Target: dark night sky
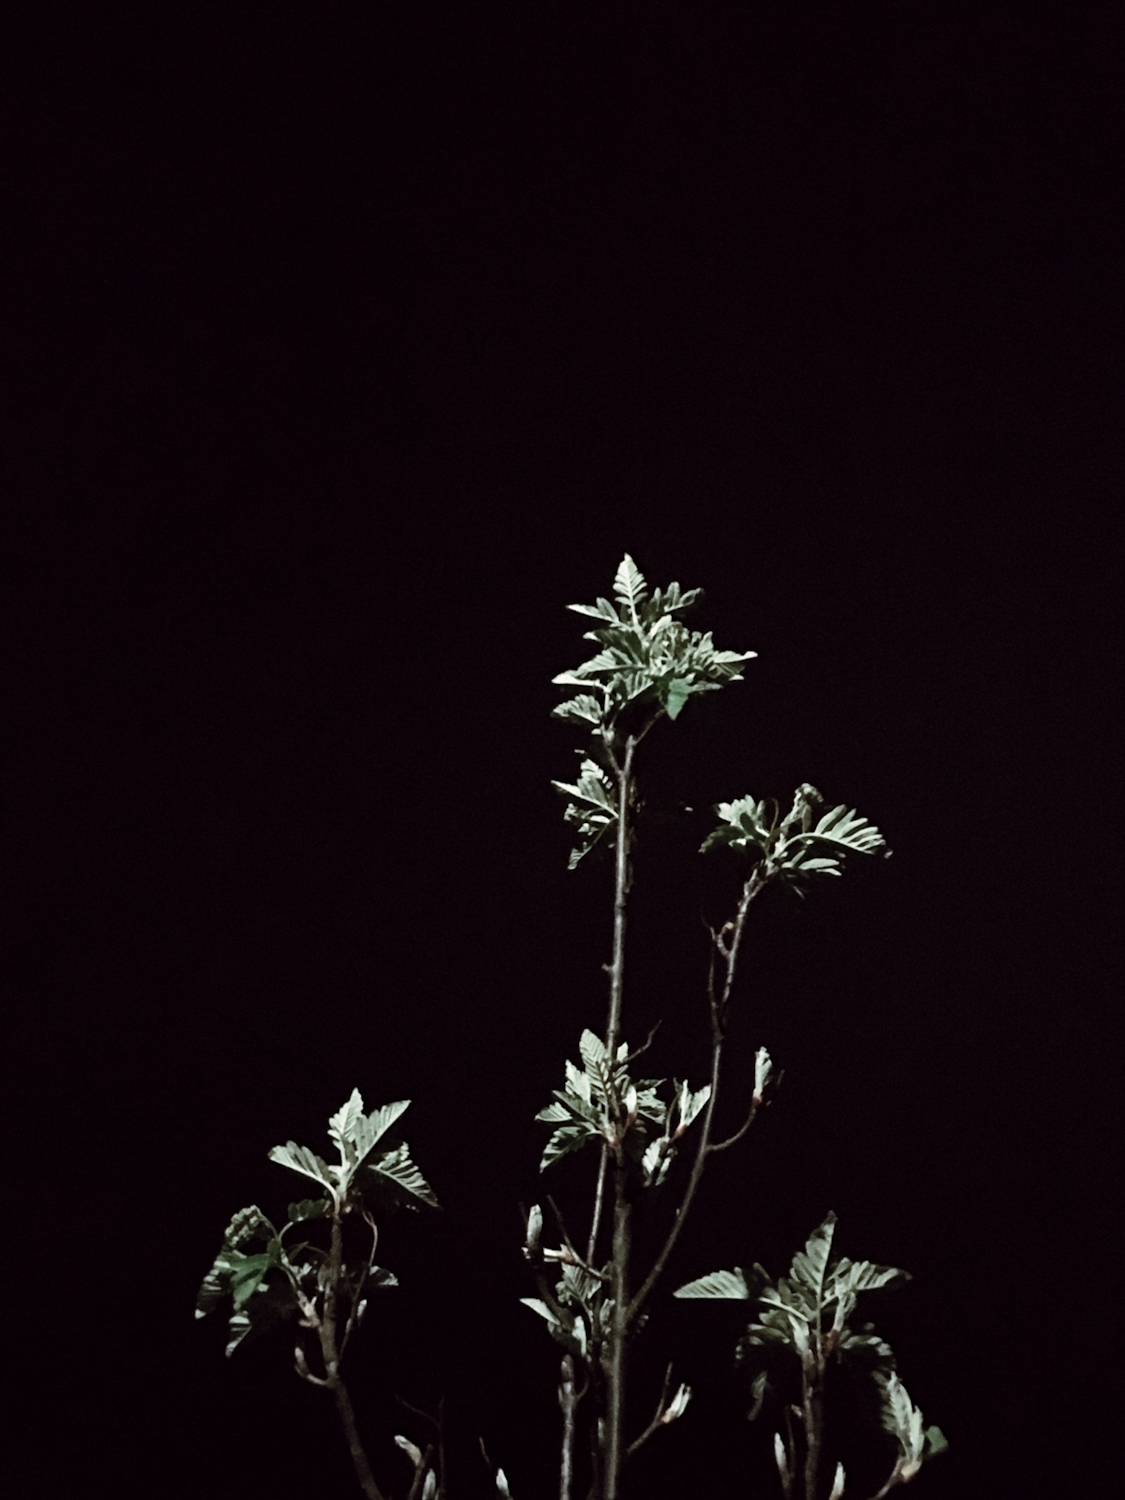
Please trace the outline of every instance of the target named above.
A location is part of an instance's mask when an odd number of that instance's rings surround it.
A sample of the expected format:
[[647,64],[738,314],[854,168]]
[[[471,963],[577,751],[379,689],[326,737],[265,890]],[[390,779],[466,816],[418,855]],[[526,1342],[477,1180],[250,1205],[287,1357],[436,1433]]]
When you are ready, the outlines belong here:
[[478,1432],[523,1500],[550,1492],[554,1352],[528,1311],[516,1203],[535,1197],[541,1108],[584,1026],[602,1026],[611,896],[605,866],[570,874],[554,777],[569,777],[580,737],[551,719],[552,677],[587,654],[568,604],[606,593],[626,549],[652,581],[706,589],[696,626],[760,659],[645,745],[650,801],[698,811],[653,829],[638,854],[627,1004],[632,1037],[663,1016],[652,1068],[703,1077],[699,845],[711,803],[811,781],[880,825],[895,856],[814,893],[802,909],[763,902],[742,981],[729,1118],[754,1047],[768,1045],[787,1081],[745,1149],[717,1160],[636,1358],[656,1371],[671,1351],[697,1402],[640,1462],[634,1494],[743,1495],[757,1458],[730,1370],[739,1312],[671,1304],[670,1288],[708,1269],[760,1260],[776,1272],[830,1207],[846,1254],[909,1268],[915,1281],[868,1311],[896,1348],[908,1388],[954,1447],[916,1482],[918,1498],[1103,1494],[1115,1456],[1107,1425],[1111,1123],[1118,755],[1120,621],[1108,587],[1121,472],[1112,105],[1121,88],[1113,6],[1038,11],[992,4],[580,6],[525,0],[511,5],[43,7],[5,111],[9,215],[24,261],[8,310],[5,588],[11,693],[3,795],[10,833],[11,1230],[17,1329],[5,1356],[26,1405],[20,1496],[118,1492],[180,1500],[351,1495],[353,1481],[329,1404],[293,1377],[286,1337],[222,1360],[223,1325],[192,1322],[193,1297],[233,1210],[296,1196],[266,1150],[291,1137],[323,1150],[326,1118],[358,1084],[370,1105],[411,1097],[405,1133],[445,1212],[386,1226],[381,1257],[404,1281],[355,1344],[353,1379],[379,1474],[403,1491],[390,1397],[449,1402],[455,1498],[486,1493]]

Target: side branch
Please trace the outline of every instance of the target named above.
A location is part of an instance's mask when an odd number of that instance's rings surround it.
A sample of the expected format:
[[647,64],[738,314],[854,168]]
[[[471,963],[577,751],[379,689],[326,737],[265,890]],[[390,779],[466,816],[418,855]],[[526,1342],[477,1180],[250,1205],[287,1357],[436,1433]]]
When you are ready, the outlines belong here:
[[723,1149],[748,1130],[757,1108],[756,1100],[749,1118],[736,1137],[713,1148],[711,1138],[715,1111],[720,1091],[721,1062],[733,980],[750,904],[766,885],[756,865],[744,886],[729,944],[725,946],[720,935],[712,934],[714,945],[723,955],[727,967],[721,1000],[714,994],[714,956],[712,951],[708,980],[708,992],[711,1016],[712,1049],[711,1092],[704,1114],[699,1140],[688,1183],[665,1242],[650,1271],[629,1305],[627,1319],[631,1323],[642,1309],[662,1273],[682,1230],[712,1149]]
[[661,1392],[653,1418],[647,1427],[629,1446],[624,1457],[629,1458],[652,1436],[663,1423],[663,1418],[667,1408],[667,1401],[671,1383],[673,1366],[670,1362],[667,1367],[662,1385]]

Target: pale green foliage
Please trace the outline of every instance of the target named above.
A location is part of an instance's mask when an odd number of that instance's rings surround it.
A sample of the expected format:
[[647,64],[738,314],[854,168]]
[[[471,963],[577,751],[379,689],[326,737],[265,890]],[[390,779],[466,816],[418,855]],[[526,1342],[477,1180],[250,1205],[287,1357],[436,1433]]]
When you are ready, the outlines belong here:
[[710,1085],[693,1092],[686,1082],[673,1081],[672,1097],[664,1103],[657,1092],[666,1080],[654,1079],[632,1081],[627,1073],[628,1045],[621,1042],[612,1066],[605,1043],[588,1029],[583,1032],[579,1044],[582,1068],[567,1061],[565,1089],[553,1091],[555,1100],[536,1115],[537,1120],[557,1126],[546,1144],[541,1163],[541,1170],[592,1140],[614,1143],[622,1137],[631,1160],[640,1157],[645,1184],[654,1185],[663,1180],[674,1157],[676,1143],[710,1098]]
[[935,1425],[923,1429],[923,1417],[920,1409],[915,1407],[896,1372],[879,1370],[875,1374],[882,1400],[881,1420],[883,1425],[895,1438],[899,1448],[899,1455],[893,1477],[899,1482],[907,1482],[916,1475],[924,1461],[944,1451],[949,1446],[940,1428]]
[[[307,1313],[326,1289],[326,1252],[306,1241],[286,1246],[285,1237],[294,1226],[355,1209],[366,1213],[375,1202],[402,1203],[414,1208],[438,1206],[436,1197],[411,1160],[404,1143],[386,1140],[387,1132],[409,1105],[405,1100],[364,1115],[362,1095],[356,1089],[347,1103],[329,1121],[329,1132],[341,1157],[339,1164],[329,1165],[317,1154],[292,1142],[269,1151],[269,1159],[319,1183],[325,1196],[289,1204],[288,1221],[279,1232],[256,1205],[239,1211],[230,1222],[219,1253],[202,1284],[196,1302],[196,1318],[204,1317],[229,1297],[233,1306],[226,1354],[230,1354],[248,1335],[262,1332],[299,1312]],[[367,1304],[360,1296],[365,1289],[398,1285],[393,1273],[369,1263],[357,1270],[342,1269],[340,1290],[349,1296],[357,1325]]]
[[737,1267],[734,1272],[716,1272],[685,1285],[673,1294],[679,1298],[720,1298],[758,1301],[761,1312],[757,1321],[751,1323],[740,1348],[743,1355],[753,1346],[785,1345],[800,1353],[808,1350],[817,1335],[835,1333],[834,1345],[843,1349],[869,1347],[889,1358],[890,1348],[865,1331],[859,1334],[846,1327],[859,1293],[910,1279],[905,1271],[830,1256],[836,1220],[831,1212],[793,1259],[789,1275],[774,1282],[760,1265],[754,1265],[753,1282]]
[[329,1121],[329,1133],[337,1147],[341,1162],[329,1166],[315,1153],[292,1142],[270,1149],[269,1159],[309,1177],[327,1189],[333,1200],[340,1204],[353,1194],[387,1198],[413,1206],[438,1207],[434,1194],[412,1162],[406,1147],[398,1142],[388,1142],[380,1152],[375,1149],[398,1118],[407,1110],[410,1101],[399,1101],[376,1110],[366,1117],[363,1112],[363,1098],[355,1089],[350,1099]]
[[763,881],[779,878],[802,896],[810,878],[819,875],[840,876],[845,856],[850,853],[870,854],[885,849],[885,841],[875,826],[841,804],[825,812],[823,796],[806,782],[797,789],[791,811],[782,819],[778,802],[770,797],[758,803],[751,795],[730,803],[720,804],[714,809],[722,822],[701,844],[701,853],[723,847],[747,854],[758,863]]
[[584,758],[581,764],[578,782],[574,785],[552,780],[552,786],[571,799],[564,813],[564,821],[575,830],[578,836],[578,843],[569,856],[568,867],[574,869],[579,862],[616,824],[618,816],[618,804],[616,788],[610,777],[592,759]]
[[[831,1255],[837,1217],[831,1212],[794,1257],[788,1276],[774,1282],[759,1264],[748,1277],[741,1269],[715,1272],[680,1287],[673,1295],[679,1298],[755,1301],[758,1312],[738,1345],[739,1360],[779,1351],[785,1356],[795,1356],[801,1367],[812,1372],[829,1357],[858,1356],[879,1386],[883,1426],[895,1436],[901,1452],[890,1484],[908,1481],[917,1473],[923,1460],[941,1452],[948,1445],[938,1427],[923,1430],[921,1412],[914,1407],[895,1371],[892,1349],[866,1324],[855,1330],[848,1325],[860,1293],[894,1285],[909,1279],[908,1272]],[[754,1379],[751,1419],[757,1418],[770,1383],[764,1368]],[[779,1471],[785,1460],[785,1448],[777,1436]]]
[[[689,697],[742,679],[738,667],[757,653],[716,650],[710,634],[688,630],[678,618],[702,598],[701,589],[682,591],[675,582],[652,592],[628,553],[618,568],[614,583],[615,603],[600,597],[594,605],[569,605],[571,610],[599,621],[601,626],[583,635],[602,648],[577,668],[552,678],[556,685],[586,689],[553,709],[553,716],[589,729],[595,736],[594,751],[612,769],[612,752],[618,741],[620,716],[633,705],[651,705],[654,717],[677,718]],[[616,786],[595,761],[585,758],[577,784],[552,783],[571,800],[564,816],[580,837],[569,861],[572,869],[615,823],[618,813]]]

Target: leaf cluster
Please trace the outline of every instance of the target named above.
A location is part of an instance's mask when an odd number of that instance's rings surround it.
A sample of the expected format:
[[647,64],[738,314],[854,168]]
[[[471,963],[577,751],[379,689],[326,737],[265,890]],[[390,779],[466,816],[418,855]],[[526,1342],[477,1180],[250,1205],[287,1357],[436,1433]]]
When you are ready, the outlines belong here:
[[[676,1298],[740,1300],[756,1303],[756,1313],[736,1348],[739,1362],[761,1361],[775,1351],[798,1362],[809,1375],[831,1358],[842,1360],[848,1357],[871,1372],[879,1390],[882,1426],[894,1436],[900,1452],[892,1482],[904,1482],[917,1474],[923,1460],[943,1451],[947,1444],[939,1427],[923,1428],[921,1412],[912,1403],[895,1370],[893,1352],[868,1323],[853,1329],[849,1323],[860,1293],[900,1284],[910,1278],[906,1271],[831,1255],[837,1216],[830,1212],[794,1257],[788,1274],[774,1281],[758,1263],[748,1275],[741,1268],[711,1273],[676,1289]],[[769,1363],[754,1378],[751,1418],[758,1416],[769,1388]]]
[[272,1148],[268,1158],[310,1178],[327,1191],[337,1210],[347,1202],[369,1206],[379,1202],[415,1208],[438,1206],[434,1193],[412,1161],[406,1144],[387,1133],[409,1106],[410,1101],[397,1101],[364,1115],[362,1094],[356,1088],[347,1103],[329,1119],[329,1133],[339,1152],[339,1163],[329,1165],[318,1154],[293,1142]]
[[885,841],[876,827],[842,804],[825,811],[825,798],[807,782],[796,790],[791,810],[783,819],[776,799],[768,798],[758,802],[751,795],[714,808],[722,822],[701,844],[701,853],[723,848],[748,855],[757,862],[762,881],[779,879],[802,897],[813,876],[841,876],[844,859],[850,853],[872,854],[886,848]]
[[[286,1245],[286,1236],[296,1227],[359,1210],[370,1222],[371,1203],[438,1207],[435,1195],[411,1160],[406,1144],[388,1137],[388,1130],[410,1104],[403,1100],[365,1115],[360,1091],[355,1090],[347,1103],[329,1119],[329,1133],[337,1147],[341,1161],[331,1166],[313,1151],[290,1142],[269,1151],[269,1159],[319,1183],[324,1196],[290,1203],[287,1221],[280,1231],[256,1205],[240,1210],[230,1221],[218,1253],[198,1292],[194,1316],[202,1318],[230,1299],[232,1306],[226,1350],[228,1357],[249,1336],[263,1333],[300,1312],[307,1326],[315,1326],[331,1273],[328,1252],[307,1240]],[[355,1267],[339,1266],[335,1289],[348,1297],[357,1327],[366,1308],[365,1289],[397,1286],[395,1275],[369,1260]]]
[[555,685],[583,689],[552,710],[552,716],[587,729],[594,735],[593,753],[598,760],[583,759],[577,784],[552,783],[570,801],[564,818],[578,832],[578,845],[569,859],[572,869],[618,819],[617,788],[601,767],[615,771],[614,750],[619,747],[623,724],[648,706],[650,716],[641,734],[661,715],[676,719],[690,697],[742,679],[738,667],[757,653],[717,650],[710,634],[689,630],[679,618],[701,600],[701,589],[682,590],[677,582],[651,591],[632,558],[625,554],[614,580],[615,602],[599,597],[594,605],[574,604],[567,607],[600,623],[583,636],[601,649],[575,669],[553,677]]
[[662,1182],[675,1156],[676,1143],[710,1098],[710,1084],[694,1092],[686,1082],[674,1080],[670,1098],[665,1102],[657,1092],[667,1080],[661,1079],[630,1080],[627,1069],[629,1054],[627,1043],[621,1043],[612,1061],[606,1044],[587,1028],[578,1042],[582,1068],[567,1060],[565,1088],[553,1091],[555,1100],[536,1115],[536,1120],[556,1126],[545,1147],[540,1171],[595,1139],[615,1150],[623,1149],[627,1159],[639,1164],[646,1187]]

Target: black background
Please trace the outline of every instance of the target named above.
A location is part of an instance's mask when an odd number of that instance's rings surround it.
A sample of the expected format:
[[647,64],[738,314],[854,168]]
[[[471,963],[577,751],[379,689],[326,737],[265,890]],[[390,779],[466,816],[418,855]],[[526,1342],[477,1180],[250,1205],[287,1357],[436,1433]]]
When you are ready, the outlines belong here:
[[[585,1026],[602,1026],[611,901],[606,865],[569,874],[555,778],[570,777],[580,737],[551,719],[552,677],[587,654],[568,604],[606,594],[626,549],[653,583],[704,587],[697,626],[760,659],[645,743],[643,791],[668,816],[644,834],[631,913],[626,1031],[636,1040],[661,1016],[652,1071],[704,1077],[704,930],[729,899],[695,856],[713,802],[812,783],[878,822],[895,852],[792,907],[767,900],[755,914],[726,1109],[737,1123],[753,1048],[768,1045],[786,1083],[745,1147],[716,1161],[638,1352],[638,1425],[669,1354],[697,1397],[637,1462],[632,1494],[745,1495],[764,1454],[731,1371],[740,1310],[671,1303],[670,1288],[709,1269],[761,1260],[776,1273],[830,1207],[843,1253],[907,1267],[915,1280],[869,1310],[896,1349],[908,1388],[953,1445],[917,1482],[919,1496],[1104,1494],[1111,1464],[1114,1031],[1110,954],[1121,768],[1113,753],[1120,626],[1109,588],[1120,467],[1111,114],[1119,80],[1113,6],[1047,11],[992,5],[521,4],[44,7],[4,106],[10,227],[25,256],[8,305],[6,641],[14,659],[4,800],[11,830],[9,1241],[7,1370],[24,1412],[13,1452],[20,1495],[347,1496],[355,1486],[329,1402],[294,1378],[284,1337],[224,1360],[222,1323],[192,1323],[192,1300],[233,1210],[253,1201],[272,1213],[301,1191],[265,1154],[289,1137],[323,1150],[326,1118],[358,1084],[370,1105],[411,1097],[404,1130],[444,1212],[386,1225],[380,1258],[401,1276],[348,1357],[376,1472],[399,1495],[408,1471],[389,1434],[422,1432],[392,1397],[449,1408],[452,1495],[486,1494],[478,1434],[523,1500],[552,1492],[555,1349],[527,1310],[517,1202],[533,1200],[544,1128],[533,1123]],[[564,1197],[583,1168],[555,1168]]]

